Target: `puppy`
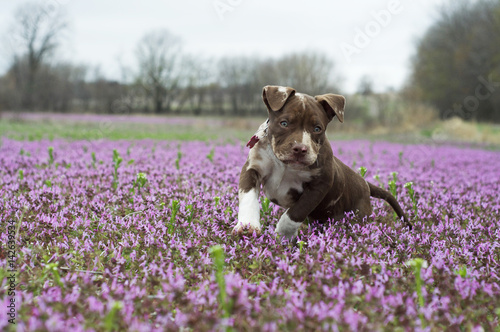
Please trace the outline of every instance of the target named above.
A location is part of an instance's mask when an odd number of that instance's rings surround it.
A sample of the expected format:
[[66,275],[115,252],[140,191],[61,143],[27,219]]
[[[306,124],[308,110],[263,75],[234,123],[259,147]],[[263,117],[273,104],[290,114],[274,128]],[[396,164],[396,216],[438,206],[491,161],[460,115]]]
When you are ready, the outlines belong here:
[[412,226],[397,201],[389,192],[370,183],[334,156],[331,146],[325,134],[327,126],[334,117],[343,123],[345,99],[342,95],[330,94],[318,95],[314,97],[296,92],[294,88],[277,86],[264,86],[262,97],[268,111],[268,120],[263,123],[247,145],[251,148],[247,160],[242,169],[239,181],[239,206],[238,221],[233,230],[233,234],[241,233],[245,227],[254,232],[261,233],[259,200],[260,186],[270,201],[286,209],[276,227],[276,232],[288,239],[294,239],[302,222],[308,217],[314,220],[325,221],[329,219],[342,219],[346,212],[353,211],[361,218],[370,215],[372,211],[370,196],[386,200],[411,230]]

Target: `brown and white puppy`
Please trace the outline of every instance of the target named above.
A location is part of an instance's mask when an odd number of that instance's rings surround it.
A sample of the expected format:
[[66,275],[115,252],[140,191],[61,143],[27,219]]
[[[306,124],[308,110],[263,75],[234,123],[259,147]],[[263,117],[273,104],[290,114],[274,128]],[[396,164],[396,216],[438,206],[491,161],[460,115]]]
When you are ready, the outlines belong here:
[[346,212],[353,211],[361,218],[370,215],[372,211],[370,196],[385,199],[411,229],[411,225],[395,198],[388,192],[368,182],[334,156],[325,132],[328,124],[334,117],[343,122],[345,99],[342,95],[326,94],[313,97],[296,92],[292,87],[266,86],[263,89],[263,100],[268,109],[269,117],[249,143],[251,147],[247,160],[240,174],[239,187],[239,209],[237,225],[233,228],[233,233],[241,233],[245,227],[260,234],[260,209],[258,199],[261,185],[266,196],[274,203],[286,209],[276,227],[276,232],[289,239],[294,238],[302,222],[308,217],[314,220],[325,221],[329,219],[342,219]]

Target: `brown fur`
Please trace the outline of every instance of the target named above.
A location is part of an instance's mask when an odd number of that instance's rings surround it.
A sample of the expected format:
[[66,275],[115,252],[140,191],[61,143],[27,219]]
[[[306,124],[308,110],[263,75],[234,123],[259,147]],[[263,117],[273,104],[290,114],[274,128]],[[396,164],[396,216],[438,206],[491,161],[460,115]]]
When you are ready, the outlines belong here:
[[[342,218],[348,211],[353,211],[361,218],[370,215],[372,211],[370,196],[385,199],[401,217],[411,230],[412,226],[395,198],[387,191],[368,182],[333,155],[332,148],[325,134],[328,123],[336,116],[341,123],[343,119],[345,98],[339,95],[327,94],[314,97],[296,93],[294,89],[288,87],[266,86],[263,90],[263,100],[268,109],[269,121],[267,136],[257,143],[244,166],[240,176],[240,191],[247,192],[254,188],[270,186],[267,182],[273,172],[266,174],[256,161],[263,155],[265,150],[271,148],[274,155],[267,158],[277,158],[286,171],[289,167],[311,175],[298,189],[291,187],[283,197],[269,197],[270,200],[282,206],[288,207],[287,216],[292,222],[302,222],[307,217],[322,221]],[[279,192],[277,188],[271,188],[270,192]],[[306,145],[302,140],[305,136],[308,140]],[[239,232],[241,228],[234,227]]]

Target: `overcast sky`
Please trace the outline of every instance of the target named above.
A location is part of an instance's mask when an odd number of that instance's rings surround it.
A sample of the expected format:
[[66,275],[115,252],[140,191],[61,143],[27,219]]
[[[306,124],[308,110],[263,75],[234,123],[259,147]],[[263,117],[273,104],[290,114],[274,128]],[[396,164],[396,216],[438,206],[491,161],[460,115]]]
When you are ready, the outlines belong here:
[[[150,31],[165,28],[182,38],[185,51],[204,57],[218,57],[232,55],[254,55],[264,57],[277,57],[291,52],[310,50],[322,52],[334,59],[337,73],[343,78],[338,83],[345,92],[355,92],[362,76],[367,75],[373,80],[376,91],[384,91],[389,88],[399,88],[408,77],[411,57],[415,52],[416,42],[437,17],[439,9],[448,0],[374,0],[330,1],[308,0],[162,0],[42,0],[46,4],[55,4],[65,10],[70,22],[69,37],[63,46],[61,58],[94,66],[100,65],[103,73],[110,78],[119,79],[119,62],[132,67],[134,63],[134,49],[141,36]],[[13,14],[20,1],[0,0],[0,35],[5,36],[13,21]],[[10,62],[7,51],[0,49],[0,73],[4,73]]]

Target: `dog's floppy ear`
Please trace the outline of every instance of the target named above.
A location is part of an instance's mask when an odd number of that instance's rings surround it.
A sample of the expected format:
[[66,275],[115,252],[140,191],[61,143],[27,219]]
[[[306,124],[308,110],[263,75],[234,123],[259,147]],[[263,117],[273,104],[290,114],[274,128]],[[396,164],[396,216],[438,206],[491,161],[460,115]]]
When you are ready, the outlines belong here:
[[295,94],[295,89],[288,87],[276,86],[272,86],[268,85],[263,88],[262,98],[267,107],[269,111],[279,111],[284,105],[288,99]]
[[325,111],[330,122],[335,115],[338,119],[343,124],[344,118],[345,97],[341,95],[331,94],[324,94],[315,96],[315,99],[321,104]]

